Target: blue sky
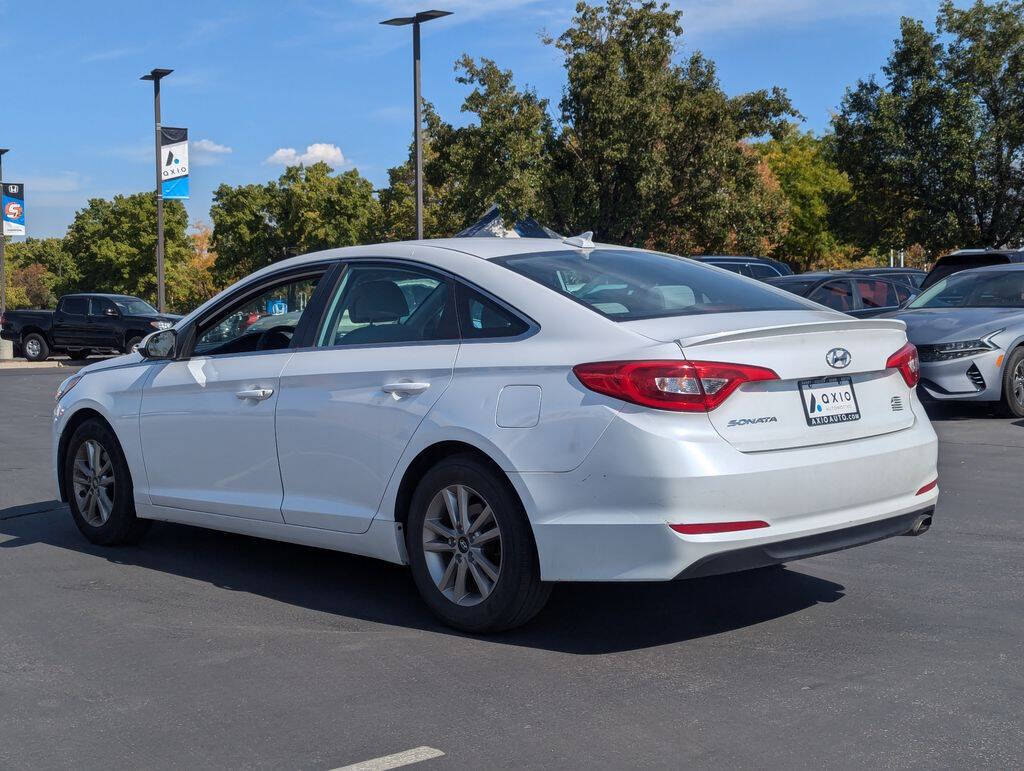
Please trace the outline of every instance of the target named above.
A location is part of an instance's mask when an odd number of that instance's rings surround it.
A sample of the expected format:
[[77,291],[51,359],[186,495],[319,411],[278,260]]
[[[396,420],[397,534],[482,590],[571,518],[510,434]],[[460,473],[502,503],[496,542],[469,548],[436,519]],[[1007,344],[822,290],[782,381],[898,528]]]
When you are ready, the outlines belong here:
[[[466,90],[454,82],[453,63],[463,52],[492,58],[557,106],[564,74],[556,51],[540,43],[539,32],[561,33],[572,15],[575,0],[435,0],[425,3],[336,0],[141,3],[124,0],[0,1],[0,146],[13,148],[4,161],[4,179],[26,182],[29,234],[39,237],[60,235],[88,198],[153,189],[152,88],[137,77],[155,66],[175,69],[162,88],[164,125],[188,126],[192,145],[192,198],[187,204],[192,220],[209,221],[210,194],[218,184],[259,182],[279,176],[286,161],[324,158],[337,168],[357,168],[378,187],[386,183],[386,169],[402,161],[411,135],[411,34],[408,28],[381,27],[377,21],[421,8],[439,7],[456,14],[423,26],[423,92],[449,122],[464,122],[458,110]],[[683,12],[683,55],[698,48],[717,63],[722,84],[728,94],[777,85],[785,87],[811,130],[823,131],[848,85],[879,70],[897,35],[900,14],[935,21],[936,0],[673,0]]]

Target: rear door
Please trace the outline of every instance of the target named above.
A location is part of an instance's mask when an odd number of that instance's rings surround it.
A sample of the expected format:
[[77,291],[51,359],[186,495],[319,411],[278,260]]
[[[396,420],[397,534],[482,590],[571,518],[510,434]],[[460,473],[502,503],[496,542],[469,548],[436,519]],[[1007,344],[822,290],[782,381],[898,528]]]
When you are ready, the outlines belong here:
[[297,350],[281,374],[281,394],[276,416],[281,479],[284,487],[283,516],[286,523],[346,532],[365,532],[369,527],[391,475],[418,426],[451,381],[460,343],[451,280],[425,266],[402,262],[358,262],[348,266],[327,304],[327,313],[310,346]]
[[88,323],[87,319],[88,305],[88,298],[79,296],[62,297],[54,314],[51,333],[55,344],[60,347],[86,347],[88,334]]

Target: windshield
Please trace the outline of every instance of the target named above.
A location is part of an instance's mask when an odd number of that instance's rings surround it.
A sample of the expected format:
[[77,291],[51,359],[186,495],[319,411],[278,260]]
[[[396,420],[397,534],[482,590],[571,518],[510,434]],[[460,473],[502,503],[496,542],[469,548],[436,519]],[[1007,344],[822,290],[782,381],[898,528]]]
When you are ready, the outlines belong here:
[[709,267],[701,263],[659,253],[613,249],[596,249],[589,251],[561,251],[509,256],[494,261],[588,307],[612,320],[623,321],[673,316],[746,311],[807,310],[813,306],[763,284]]
[[1013,307],[1024,308],[1024,271],[1007,271],[1003,272],[981,271],[966,271],[944,278],[927,289],[906,307],[911,308],[980,307]]
[[124,315],[159,315],[157,310],[141,299],[135,298],[113,298],[113,302]]

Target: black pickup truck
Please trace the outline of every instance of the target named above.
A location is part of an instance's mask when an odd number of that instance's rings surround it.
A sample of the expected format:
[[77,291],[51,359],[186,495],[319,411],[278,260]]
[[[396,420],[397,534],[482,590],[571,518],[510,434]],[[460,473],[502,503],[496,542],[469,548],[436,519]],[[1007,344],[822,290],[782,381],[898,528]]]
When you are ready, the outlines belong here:
[[15,356],[22,356],[31,361],[41,361],[55,353],[66,353],[74,357],[85,357],[94,352],[111,352],[126,353],[134,350],[143,337],[157,330],[167,328],[181,317],[176,315],[162,314],[140,298],[123,295],[90,293],[61,296],[55,311],[37,310],[7,311],[0,320],[0,337],[13,342]]

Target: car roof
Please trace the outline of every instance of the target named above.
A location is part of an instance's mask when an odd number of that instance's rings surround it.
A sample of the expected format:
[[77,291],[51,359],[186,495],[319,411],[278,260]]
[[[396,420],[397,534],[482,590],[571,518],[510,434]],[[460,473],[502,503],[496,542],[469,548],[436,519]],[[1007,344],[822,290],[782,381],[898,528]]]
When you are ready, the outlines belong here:
[[141,298],[134,296],[121,294],[92,292],[90,293],[70,293],[63,296],[69,298],[88,298],[93,297],[109,299],[132,299],[136,300]]
[[891,266],[880,266],[878,267],[873,267],[849,269],[847,272],[854,273],[885,273],[890,272],[913,273],[926,273],[919,268]]
[[1024,263],[1010,263],[1006,264],[988,265],[974,268],[969,268],[948,275],[952,276],[970,273],[972,274],[982,272],[1017,272],[1024,271]]

